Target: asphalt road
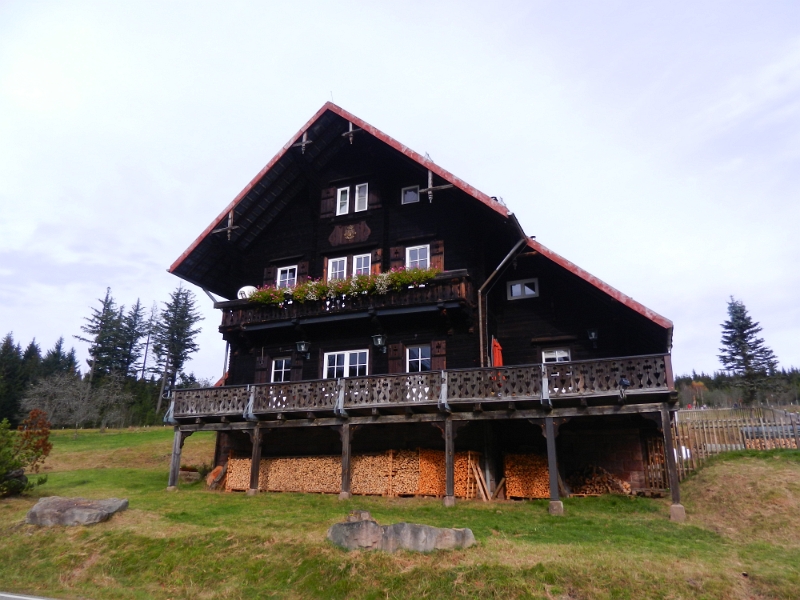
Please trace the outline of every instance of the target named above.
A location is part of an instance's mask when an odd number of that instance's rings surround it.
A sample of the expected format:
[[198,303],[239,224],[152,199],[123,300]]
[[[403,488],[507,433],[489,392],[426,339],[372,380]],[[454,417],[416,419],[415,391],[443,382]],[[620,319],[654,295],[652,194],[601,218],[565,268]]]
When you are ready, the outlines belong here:
[[3,592],[0,592],[0,600],[53,600],[46,598],[33,596],[20,594],[15,594]]

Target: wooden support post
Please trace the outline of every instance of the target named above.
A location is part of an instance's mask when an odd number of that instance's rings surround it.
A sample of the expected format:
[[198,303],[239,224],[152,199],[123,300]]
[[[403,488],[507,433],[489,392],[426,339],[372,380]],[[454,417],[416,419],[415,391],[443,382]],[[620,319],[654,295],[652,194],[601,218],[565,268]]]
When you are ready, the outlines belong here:
[[670,490],[672,499],[672,505],[670,508],[670,520],[681,522],[685,521],[685,510],[680,501],[680,496],[679,481],[676,463],[676,457],[669,411],[666,404],[663,404],[661,408],[661,426],[664,437],[665,457],[668,473]]
[[259,490],[259,480],[261,456],[261,430],[257,425],[251,434],[252,444],[250,479],[250,485],[246,495],[257,495]]
[[454,445],[453,422],[451,418],[447,417],[444,424],[445,444],[445,460],[446,482],[446,492],[444,500],[444,506],[451,507],[455,505],[454,486]]
[[345,423],[341,425],[340,434],[342,446],[341,478],[341,490],[339,496],[339,500],[346,500],[351,498],[351,432],[349,423]]
[[181,451],[184,444],[185,438],[192,434],[192,432],[182,432],[176,427],[174,431],[174,436],[167,491],[177,491],[181,458]]
[[559,480],[556,451],[556,436],[553,417],[545,417],[545,430],[548,460],[549,482],[550,494],[549,513],[553,515],[563,515],[563,505],[559,495],[558,478]]

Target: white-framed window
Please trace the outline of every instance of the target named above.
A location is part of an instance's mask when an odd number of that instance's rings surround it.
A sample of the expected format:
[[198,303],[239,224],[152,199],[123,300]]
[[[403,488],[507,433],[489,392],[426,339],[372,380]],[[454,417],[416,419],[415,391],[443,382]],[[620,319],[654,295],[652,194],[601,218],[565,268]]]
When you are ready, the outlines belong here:
[[368,362],[369,350],[352,350],[354,351],[332,352],[324,354],[324,370],[323,377],[327,379],[332,379],[345,377],[368,376]]
[[539,287],[537,278],[532,278],[530,279],[510,281],[507,284],[507,300],[516,300],[526,298],[539,297]]
[[421,269],[429,269],[430,245],[424,245],[406,248],[406,258],[405,265],[407,269],[412,269],[416,268]]
[[569,349],[565,348],[559,348],[555,349],[550,349],[542,351],[542,359],[544,363],[570,362],[571,358],[571,354]]
[[429,371],[431,370],[431,348],[428,344],[424,346],[411,346],[406,348],[406,372],[411,373]]
[[295,286],[297,282],[297,264],[292,266],[282,267],[278,269],[277,280],[277,288],[290,288]]
[[353,256],[353,276],[364,275],[370,275],[371,265],[371,254],[364,254],[362,255],[357,255]]
[[329,259],[328,264],[328,281],[345,279],[347,275],[347,260],[346,256],[341,258]]
[[337,196],[336,215],[338,216],[347,214],[349,211],[350,189],[351,188],[347,187],[337,189]]
[[273,359],[272,374],[271,382],[283,382],[290,381],[291,375],[291,357],[282,357]]
[[368,183],[360,184],[355,186],[355,206],[354,211],[357,212],[366,211],[368,208]]
[[408,204],[415,203],[419,202],[419,186],[409,186],[401,189],[401,204]]

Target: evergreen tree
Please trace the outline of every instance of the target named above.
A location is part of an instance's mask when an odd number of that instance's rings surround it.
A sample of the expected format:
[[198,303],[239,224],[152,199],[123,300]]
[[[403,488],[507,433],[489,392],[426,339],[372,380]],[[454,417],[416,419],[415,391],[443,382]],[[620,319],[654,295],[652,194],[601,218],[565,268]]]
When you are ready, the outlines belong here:
[[64,352],[64,340],[61,336],[56,342],[53,348],[47,351],[41,363],[41,378],[56,374],[63,374],[74,375],[78,373],[78,369],[77,360],[74,348],[71,348],[69,352]]
[[24,388],[38,380],[41,374],[41,368],[42,360],[41,351],[34,338],[27,347],[22,356],[21,377],[22,388]]
[[119,336],[121,356],[120,373],[127,377],[136,377],[138,370],[138,362],[142,356],[142,339],[148,332],[149,325],[145,315],[145,310],[138,298],[136,302],[120,320]]
[[762,331],[758,322],[753,321],[743,303],[731,297],[728,306],[729,319],[722,324],[723,331],[719,358],[725,369],[735,377],[734,385],[742,388],[745,402],[750,403],[755,399],[759,390],[767,389],[770,384],[769,377],[775,374],[777,366],[777,359],[771,349],[765,345],[764,340],[756,335]]
[[91,358],[88,362],[90,366],[90,382],[95,375],[107,375],[119,370],[124,363],[121,359],[121,340],[120,330],[123,317],[121,308],[117,308],[109,287],[103,300],[98,300],[101,304],[100,308],[92,308],[92,315],[83,319],[87,322],[80,329],[90,337],[73,336],[77,339],[91,344],[89,352]]
[[195,339],[200,330],[196,325],[202,318],[196,308],[194,294],[189,290],[180,286],[170,294],[170,300],[166,302],[152,334],[153,352],[156,357],[158,366],[162,374],[162,390],[158,400],[157,412],[160,411],[165,388],[169,385],[170,390],[174,387],[177,375],[182,369],[189,356],[199,349]]
[[12,333],[8,333],[0,345],[0,421],[4,418],[8,419],[14,427],[19,421],[19,415],[20,403],[24,388],[23,361],[23,354],[19,345],[15,344]]

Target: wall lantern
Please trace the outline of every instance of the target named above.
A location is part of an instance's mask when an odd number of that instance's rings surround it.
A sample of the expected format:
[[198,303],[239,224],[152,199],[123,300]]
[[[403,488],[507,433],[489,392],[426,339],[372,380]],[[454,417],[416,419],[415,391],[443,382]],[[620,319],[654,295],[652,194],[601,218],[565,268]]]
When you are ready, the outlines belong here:
[[587,334],[588,338],[592,343],[593,344],[593,348],[597,348],[598,333],[598,329],[594,328],[587,330]]
[[372,341],[374,346],[379,349],[382,353],[386,353],[387,350],[386,345],[387,339],[386,335],[382,334],[377,334],[372,336]]
[[306,359],[310,359],[310,343],[306,341],[297,341],[296,344],[296,349],[297,353],[305,355]]

